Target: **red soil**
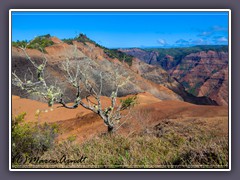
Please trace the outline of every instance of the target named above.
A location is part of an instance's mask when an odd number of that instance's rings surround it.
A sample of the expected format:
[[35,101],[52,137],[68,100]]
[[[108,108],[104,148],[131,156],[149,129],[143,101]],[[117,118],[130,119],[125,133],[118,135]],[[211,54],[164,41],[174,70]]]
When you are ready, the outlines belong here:
[[[149,127],[153,127],[163,120],[168,119],[179,121],[193,120],[197,119],[202,121],[210,128],[219,124],[225,134],[228,132],[228,107],[218,106],[194,105],[186,102],[169,100],[170,101],[161,101],[149,93],[141,93],[137,95],[138,99],[138,103],[132,110],[131,116],[121,128],[119,128],[119,132],[126,135],[132,132],[140,132],[142,126]],[[59,105],[54,105],[52,110],[44,103],[27,99],[20,98],[17,96],[12,96],[12,115],[14,116],[27,111],[26,120],[28,122],[35,122],[39,121],[41,123],[47,122],[48,123],[57,123],[60,129],[60,133],[58,140],[66,139],[71,136],[76,136],[76,142],[82,142],[108,130],[99,116],[86,109],[79,107],[76,109],[68,109],[64,108]],[[110,102],[108,97],[102,97],[103,107],[109,106]],[[40,116],[36,117],[36,112],[38,109],[41,110]]]

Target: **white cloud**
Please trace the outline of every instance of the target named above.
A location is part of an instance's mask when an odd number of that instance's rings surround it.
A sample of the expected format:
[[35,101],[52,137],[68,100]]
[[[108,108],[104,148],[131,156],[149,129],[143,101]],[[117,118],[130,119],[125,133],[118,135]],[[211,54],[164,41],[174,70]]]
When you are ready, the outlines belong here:
[[212,29],[214,31],[227,31],[228,29],[226,27],[218,26],[213,26]]
[[162,39],[158,39],[157,42],[162,46],[166,46],[168,43],[167,44],[166,40]]
[[189,44],[189,41],[182,39],[180,39],[175,42],[175,43],[184,45]]
[[203,31],[196,36],[203,37],[208,37],[221,33],[225,33],[229,30],[228,29],[227,27],[217,26],[213,26],[211,27],[207,30]]
[[217,44],[224,44],[228,43],[228,38],[225,36],[215,36],[214,38],[213,36],[213,41]]
[[220,37],[215,40],[218,42],[228,42],[228,39],[225,37]]
[[197,35],[200,36],[209,36],[213,33],[209,31],[204,31],[199,34]]
[[199,39],[191,41],[191,44],[200,45],[201,45],[205,42],[204,41],[203,39]]
[[196,39],[191,41],[190,44],[195,45],[209,45],[212,43],[208,40],[207,40],[200,38],[201,39]]

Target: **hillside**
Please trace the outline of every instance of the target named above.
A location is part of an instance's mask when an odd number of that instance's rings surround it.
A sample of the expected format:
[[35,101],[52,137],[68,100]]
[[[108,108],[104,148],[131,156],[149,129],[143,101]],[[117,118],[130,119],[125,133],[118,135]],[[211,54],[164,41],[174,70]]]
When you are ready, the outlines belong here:
[[[225,137],[228,132],[228,111],[227,107],[220,106],[196,105],[180,101],[172,100],[168,100],[162,101],[155,97],[149,93],[137,93],[138,102],[137,106],[132,110],[132,116],[126,121],[125,125],[120,128],[118,132],[123,135],[127,135],[132,132],[139,133],[146,131],[147,129],[151,130],[160,123],[168,120],[174,123],[186,123],[190,126],[201,123],[203,123],[204,128],[216,128],[215,126],[221,127],[222,133]],[[19,96],[12,96],[12,109],[13,117],[23,112],[27,112],[26,118],[26,122],[37,122],[43,124],[45,123],[56,124],[60,127],[60,133],[57,140],[66,140],[68,137],[75,136],[78,142],[82,142],[100,134],[106,132],[106,126],[102,123],[102,119],[96,114],[81,107],[74,109],[59,108],[59,105],[54,105],[51,110],[46,103],[44,103],[28,99],[17,97]],[[110,103],[108,98],[102,97],[102,101],[105,106]],[[36,118],[36,113],[37,109],[41,111],[40,115]]]
[[[54,37],[49,39],[55,44],[45,47],[45,54],[43,54],[37,49],[27,49],[27,54],[38,64],[43,63],[44,55],[47,60],[47,64],[45,74],[47,83],[57,83],[61,88],[65,90],[65,95],[66,101],[73,101],[76,93],[74,89],[68,84],[65,78],[62,63],[69,59],[70,63],[73,64],[80,63],[82,70],[86,69],[88,79],[96,86],[100,85],[98,81],[100,72],[104,72],[107,77],[113,77],[116,69],[123,79],[130,78],[124,88],[119,89],[118,96],[125,96],[129,94],[135,94],[141,92],[148,92],[152,94],[156,97],[162,100],[183,100],[180,96],[162,85],[157,84],[142,77],[131,70],[128,64],[120,61],[116,58],[111,58],[106,54],[104,49],[91,42],[82,42],[74,41],[70,44],[64,42]],[[12,71],[16,73],[20,78],[24,79],[25,76],[32,77],[30,76],[36,72],[30,62],[26,60],[26,56],[21,49],[12,46]],[[103,85],[102,95],[110,96],[114,87],[114,83],[106,78],[103,78]],[[40,100],[36,96],[32,96],[12,85],[12,91],[14,95]],[[86,92],[82,91],[81,95],[85,96]],[[91,62],[91,67],[87,66]],[[91,68],[91,70],[86,68]]]
[[145,63],[137,59],[134,59],[132,67],[131,65],[131,69],[140,75],[144,78],[149,80],[157,84],[163,85],[164,86],[171,90],[182,97],[184,101],[195,104],[204,105],[217,105],[217,102],[208,97],[207,97],[203,95],[198,97],[193,95],[187,91],[183,85],[175,78],[170,76],[163,68]]
[[[178,81],[183,87],[186,91],[187,94],[192,94],[187,96],[188,97],[192,95],[192,97],[208,97],[213,100],[219,105],[228,105],[228,51],[227,46],[194,46],[196,47],[184,48],[155,49],[120,49],[121,51],[133,56],[148,64],[152,65],[157,68],[158,67],[163,68],[167,73],[170,77]],[[156,78],[152,77],[147,78],[156,82]],[[175,88],[169,88],[173,90]]]

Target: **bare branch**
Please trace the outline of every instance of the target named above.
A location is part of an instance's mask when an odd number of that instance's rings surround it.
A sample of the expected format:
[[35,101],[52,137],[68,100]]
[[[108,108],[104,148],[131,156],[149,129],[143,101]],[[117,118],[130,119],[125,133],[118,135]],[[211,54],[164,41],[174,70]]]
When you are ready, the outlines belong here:
[[102,72],[100,74],[100,88],[98,96],[101,96],[102,92],[103,83],[103,79]]
[[[42,96],[48,101],[48,105],[51,106],[55,103],[61,104],[63,108],[73,109],[77,108],[81,106],[97,114],[102,118],[105,125],[108,126],[108,131],[112,131],[115,127],[117,131],[117,129],[122,126],[125,121],[117,128],[116,128],[119,123],[120,119],[124,118],[128,116],[130,112],[125,116],[122,115],[121,111],[125,110],[122,103],[117,104],[117,99],[118,93],[120,88],[122,88],[129,82],[130,76],[124,73],[120,74],[120,70],[121,68],[119,64],[116,65],[112,64],[114,67],[114,72],[108,71],[98,73],[99,81],[94,80],[92,82],[90,77],[89,72],[93,72],[94,68],[101,68],[102,64],[98,62],[96,62],[89,58],[86,58],[80,61],[77,58],[77,45],[74,46],[74,59],[73,61],[68,58],[62,64],[62,69],[65,73],[64,75],[69,84],[76,89],[76,96],[74,101],[72,105],[68,105],[64,100],[64,95],[62,90],[57,86],[57,82],[53,85],[47,85],[46,78],[44,75],[44,70],[47,64],[47,58],[42,49],[43,60],[42,64],[38,65],[33,61],[26,51],[27,46],[21,48],[25,54],[27,58],[33,65],[37,72],[37,81],[33,83],[33,74],[29,68],[31,75],[31,80],[28,80],[26,74],[23,81],[17,76],[15,72],[12,73],[13,80],[13,84],[19,87],[23,90],[26,90],[30,93],[37,93]],[[107,107],[102,107],[102,103],[101,98],[103,91],[104,86],[103,82],[105,79],[112,82],[114,86],[114,89],[109,97],[111,101],[111,105]],[[86,102],[85,104],[81,97],[81,92],[83,88],[88,94],[84,98]],[[99,84],[95,83],[99,82]]]

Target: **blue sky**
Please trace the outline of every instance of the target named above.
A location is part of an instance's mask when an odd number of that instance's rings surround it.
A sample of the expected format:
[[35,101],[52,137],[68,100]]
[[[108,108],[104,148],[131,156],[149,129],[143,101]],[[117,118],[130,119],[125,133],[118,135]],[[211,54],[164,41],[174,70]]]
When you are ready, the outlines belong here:
[[36,36],[47,34],[51,34],[52,36],[56,36],[61,39],[75,37],[78,33],[83,33],[93,40],[102,45],[109,48],[143,47],[177,47],[195,45],[228,44],[228,12],[12,12],[12,40],[28,40],[32,39]]

